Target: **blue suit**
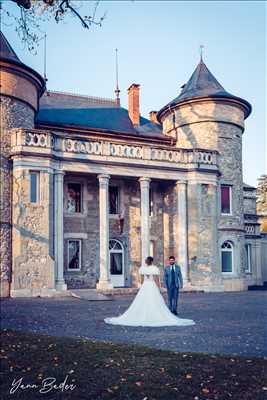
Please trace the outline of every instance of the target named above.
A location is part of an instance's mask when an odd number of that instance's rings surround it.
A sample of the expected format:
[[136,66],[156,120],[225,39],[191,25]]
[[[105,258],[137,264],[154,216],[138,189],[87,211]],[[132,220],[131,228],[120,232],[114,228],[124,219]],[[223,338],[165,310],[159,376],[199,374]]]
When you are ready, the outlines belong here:
[[[183,287],[183,282],[180,265],[174,264],[173,265],[173,266],[169,265],[165,267],[164,272],[164,282],[167,289],[168,294],[168,298],[169,308],[171,312],[177,312],[177,308],[179,292],[179,289]],[[174,273],[172,273],[172,268],[174,267]]]

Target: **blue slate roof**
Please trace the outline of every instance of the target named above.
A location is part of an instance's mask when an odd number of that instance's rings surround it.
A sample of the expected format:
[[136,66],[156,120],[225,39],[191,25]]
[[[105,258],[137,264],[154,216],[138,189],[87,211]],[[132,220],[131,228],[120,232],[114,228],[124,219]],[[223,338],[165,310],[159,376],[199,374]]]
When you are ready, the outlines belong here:
[[174,99],[161,109],[158,113],[158,117],[168,108],[170,108],[184,102],[199,98],[220,98],[236,100],[240,103],[242,103],[246,110],[245,117],[249,115],[251,111],[251,105],[245,100],[233,95],[226,91],[209,70],[205,64],[201,58],[201,60],[187,83],[183,88],[180,94]]
[[126,133],[132,135],[141,135],[158,137],[166,140],[166,137],[162,133],[161,125],[153,123],[148,119],[141,117],[139,127],[133,126],[126,109],[117,105],[115,100],[104,99],[86,96],[75,95],[57,92],[48,92],[40,99],[40,108],[37,117],[37,124],[46,124],[60,126],[69,126],[105,130],[116,132]]

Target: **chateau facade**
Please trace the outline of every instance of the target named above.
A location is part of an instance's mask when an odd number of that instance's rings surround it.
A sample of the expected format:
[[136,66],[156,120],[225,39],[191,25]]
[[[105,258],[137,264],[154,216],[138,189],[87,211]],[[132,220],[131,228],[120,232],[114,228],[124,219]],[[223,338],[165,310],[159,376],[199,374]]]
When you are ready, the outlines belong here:
[[265,268],[262,244],[264,240],[256,212],[256,189],[243,183],[242,156],[242,138],[245,120],[252,111],[248,102],[225,91],[201,60],[187,83],[176,98],[157,112],[151,111],[149,120],[139,115],[139,85],[133,83],[128,90],[128,110],[121,108],[118,89],[114,100],[47,91],[43,77],[21,62],[1,32],[1,245],[1,296],[49,296],[73,288],[94,288],[108,290],[118,287],[136,287],[138,283],[138,269],[146,256],[153,255],[156,265],[162,267],[170,255],[174,255],[181,266],[186,290],[223,291],[246,291],[249,285],[262,285]]

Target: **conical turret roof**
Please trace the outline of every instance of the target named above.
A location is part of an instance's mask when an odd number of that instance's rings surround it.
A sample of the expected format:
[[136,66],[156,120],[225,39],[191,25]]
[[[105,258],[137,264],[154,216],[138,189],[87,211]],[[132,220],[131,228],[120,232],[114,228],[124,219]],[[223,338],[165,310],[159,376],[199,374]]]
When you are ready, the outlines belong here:
[[2,32],[1,30],[0,33],[0,58],[22,64],[20,60],[11,46]]
[[10,71],[15,75],[23,76],[25,79],[29,79],[36,87],[38,91],[38,95],[41,96],[45,90],[45,85],[46,83],[43,77],[37,72],[27,65],[22,62],[18,57],[6,38],[0,30],[0,68],[4,67]]
[[216,94],[217,95],[229,95],[209,70],[203,61],[201,60],[186,85],[184,86],[182,91],[178,97],[173,101],[177,101],[188,98],[197,97],[208,96]]
[[251,110],[251,105],[245,100],[233,95],[226,91],[223,87],[217,80],[204,63],[202,59],[201,59],[195,70],[189,80],[184,86],[180,94],[173,100],[161,109],[158,113],[158,118],[168,109],[172,108],[182,103],[188,102],[194,100],[207,98],[228,99],[241,103],[245,109],[245,118],[250,114]]

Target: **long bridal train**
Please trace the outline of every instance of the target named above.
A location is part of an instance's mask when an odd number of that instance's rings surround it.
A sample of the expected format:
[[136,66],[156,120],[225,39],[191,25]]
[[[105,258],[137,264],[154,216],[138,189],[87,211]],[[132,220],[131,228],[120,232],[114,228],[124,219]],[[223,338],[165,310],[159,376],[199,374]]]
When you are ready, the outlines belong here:
[[196,324],[193,320],[180,318],[171,313],[164,300],[154,280],[154,275],[159,275],[159,270],[156,266],[152,265],[147,267],[140,267],[139,273],[144,276],[144,281],[135,298],[129,308],[121,315],[117,317],[107,318],[103,319],[106,323],[115,325],[138,326],[160,327],[163,326],[188,326]]

